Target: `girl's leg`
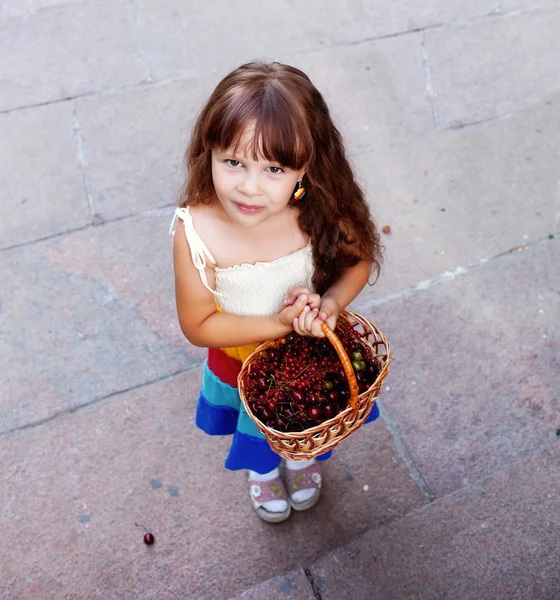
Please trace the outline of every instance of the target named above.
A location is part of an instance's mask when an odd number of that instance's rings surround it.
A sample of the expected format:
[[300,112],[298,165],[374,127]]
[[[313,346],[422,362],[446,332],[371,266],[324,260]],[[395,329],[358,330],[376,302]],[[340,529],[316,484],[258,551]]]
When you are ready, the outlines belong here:
[[[291,494],[293,501],[297,503],[304,502],[310,498],[316,493],[316,489],[313,488],[309,489],[304,489],[296,491]],[[313,458],[312,460],[308,461],[292,461],[286,460],[286,467],[288,470],[295,471],[303,470],[316,462]]]

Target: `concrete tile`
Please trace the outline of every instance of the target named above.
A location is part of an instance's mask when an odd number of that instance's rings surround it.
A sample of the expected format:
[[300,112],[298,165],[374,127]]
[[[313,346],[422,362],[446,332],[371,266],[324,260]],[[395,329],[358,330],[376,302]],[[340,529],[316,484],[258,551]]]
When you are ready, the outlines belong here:
[[[199,369],[98,402],[34,428],[29,428],[0,438],[0,471],[4,542],[0,547],[4,586],[10,597],[49,597],[53,596],[141,598],[227,598],[315,559],[319,554],[344,543],[372,527],[404,515],[427,502],[393,448],[392,439],[381,421],[363,428],[343,444],[323,470],[325,485],[322,501],[311,512],[294,514],[285,524],[275,526],[261,522],[253,512],[244,473],[225,472],[222,465],[231,439],[206,436],[192,424],[201,373]],[[156,536],[152,548],[142,544],[143,531],[133,525],[140,522]],[[277,578],[277,586],[299,585],[300,576]],[[363,491],[364,482],[369,482],[369,491]]]
[[81,4],[90,0],[3,0],[0,6],[0,17],[11,18],[26,15],[28,16],[38,11],[68,5]]
[[537,10],[544,7],[558,7],[558,0],[499,0],[500,13],[506,13],[516,11],[528,11]]
[[83,182],[83,175],[78,158],[78,150],[73,129],[73,103],[63,102],[55,105],[44,106],[0,115],[0,179],[2,183],[2,218],[0,222],[0,248],[31,241],[83,226],[90,222],[89,208]]
[[554,94],[560,92],[560,80],[557,76],[557,66],[560,61],[560,50],[557,40],[557,33],[560,27],[560,9],[539,10],[491,19],[476,20],[468,23],[452,25],[441,29],[426,31],[426,50],[431,73],[431,82],[439,127],[459,127],[466,124],[503,116],[547,99]]
[[190,135],[190,129],[196,115],[218,81],[194,78],[170,83],[164,85],[130,89],[94,97],[78,99],[78,115],[83,143],[83,152],[88,183],[92,199],[93,209],[98,219],[111,219],[174,203],[179,188],[183,180],[182,160]]
[[200,363],[206,353],[201,349],[195,349],[185,341],[178,326],[174,302],[171,243],[166,231],[172,214],[164,213],[87,229],[43,242],[3,252],[0,256],[0,271],[10,274],[0,290],[1,313],[0,361],[3,366],[0,384],[3,400],[0,412],[0,433],[51,417],[59,411],[80,406],[101,397],[151,381]]
[[245,591],[230,600],[315,600],[316,597],[310,584],[303,570],[297,569],[283,575],[276,576]]
[[356,154],[388,146],[397,136],[410,137],[422,136],[433,131],[434,126],[430,101],[427,91],[422,60],[421,39],[419,33],[347,46],[337,47],[286,58],[287,62],[305,71],[324,96],[334,119],[344,136],[350,152]]
[[355,0],[347,0],[343,2],[315,0],[295,3],[287,1],[261,3],[259,10],[250,10],[244,2],[217,2],[185,6],[180,0],[138,0],[139,28],[144,50],[153,75],[157,79],[182,75],[198,75],[218,69],[224,73],[254,58],[276,59],[280,56],[310,51],[414,29],[456,18],[466,18],[491,12],[495,8],[496,0],[453,0],[444,3],[438,0],[420,3],[411,3],[407,0],[399,0],[388,3],[378,0],[366,3]]
[[355,303],[358,307],[387,297],[428,280],[449,276],[459,268],[478,264],[514,247],[544,238],[549,234],[560,231],[560,192],[557,167],[560,162],[560,94],[549,101],[520,112],[511,117],[459,130],[440,132],[414,137],[400,133],[371,152],[355,157],[354,162],[367,190],[372,211],[380,226],[391,225],[391,234],[381,236],[385,248],[385,262],[381,277],[375,287],[367,287]]
[[102,1],[62,6],[36,12],[29,16],[6,20],[0,24],[0,55],[4,57],[0,65],[0,110],[4,110],[62,99],[111,87],[117,87],[142,81],[146,74],[139,51],[134,22],[135,16],[131,3],[124,0],[111,2]]
[[368,600],[375,598],[394,600],[405,598],[449,598],[511,600],[534,598],[556,600],[560,586],[558,563],[560,545],[557,533],[560,526],[560,445],[550,448],[503,472],[415,511],[398,521],[368,533],[357,540],[321,558],[311,569],[322,600]]
[[560,291],[557,274],[560,257],[560,241],[554,238],[521,252],[512,252],[455,278],[452,283],[444,283],[382,305],[375,311],[364,311],[388,337],[395,358],[382,402],[389,419],[436,498],[480,480],[508,464],[514,457],[519,460],[555,443],[560,411],[560,369],[559,356],[560,324],[557,317],[560,312]]

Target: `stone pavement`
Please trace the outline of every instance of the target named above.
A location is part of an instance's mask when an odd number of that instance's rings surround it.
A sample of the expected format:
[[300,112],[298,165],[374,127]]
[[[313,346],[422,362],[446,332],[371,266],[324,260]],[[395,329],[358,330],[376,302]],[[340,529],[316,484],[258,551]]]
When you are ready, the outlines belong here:
[[[0,599],[361,599],[560,599],[560,593],[560,222],[560,0],[376,0],[247,2],[156,0],[5,0],[0,5],[0,263],[0,474],[1,490]],[[276,527],[262,523],[252,513],[243,476],[221,468],[229,440],[208,438],[192,425],[204,351],[185,342],[176,321],[168,228],[192,118],[220,78],[232,68],[254,57],[282,60],[304,69],[325,95],[346,140],[380,226],[387,224],[385,269],[378,283],[362,293],[353,306],[376,322],[391,341],[395,360],[380,402],[383,418],[346,441],[324,467],[325,493],[319,506]],[[135,521],[154,531],[157,543],[147,548]]]

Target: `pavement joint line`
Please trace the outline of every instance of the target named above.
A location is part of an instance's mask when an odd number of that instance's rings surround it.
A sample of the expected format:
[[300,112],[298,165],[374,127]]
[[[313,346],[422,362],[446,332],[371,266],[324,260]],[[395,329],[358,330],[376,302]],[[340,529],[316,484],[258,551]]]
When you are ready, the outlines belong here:
[[303,569],[305,575],[312,590],[315,600],[322,600],[322,596],[316,582],[312,572],[308,567]]
[[439,121],[435,99],[437,95],[435,92],[432,81],[432,70],[426,46],[426,38],[425,31],[422,31],[421,43],[422,59],[426,83],[426,89],[429,98],[434,126],[437,132],[439,129]]
[[[533,12],[558,10],[558,7],[541,5],[502,13],[500,8],[494,8],[488,13],[477,15],[464,19],[458,18],[439,23],[429,24],[419,27],[334,44],[294,53],[290,56],[301,56],[327,50],[349,46],[434,30],[443,29],[451,25],[460,24],[465,24],[486,19],[508,17]],[[47,101],[0,109],[0,115],[7,114],[18,111],[46,106],[72,100],[78,100],[84,98],[111,95],[122,91],[147,88],[190,79],[200,79],[218,70],[211,67],[202,73],[179,74],[175,76],[160,80],[154,80],[148,67],[145,77],[139,81],[114,87],[108,87],[96,90],[92,90],[73,95],[52,99]],[[37,9],[35,12],[50,10],[71,6],[71,3],[64,4]],[[14,19],[27,19],[35,13],[31,13],[8,18],[5,22]],[[79,6],[90,2],[78,2]],[[139,48],[143,54],[140,43]],[[0,25],[3,21],[0,17]]]
[[169,373],[148,381],[112,392],[103,396],[96,398],[82,404],[59,411],[49,417],[28,423],[0,433],[0,440],[5,437],[31,429],[33,429],[49,423],[62,416],[75,413],[89,408],[102,402],[132,391],[138,390],[163,381],[170,380],[177,376],[186,374],[200,367],[204,363],[201,361],[191,363],[187,368],[178,370],[172,373]]
[[105,220],[96,215],[93,221],[85,225],[58,232],[35,239],[26,241],[1,248],[0,253],[12,250],[57,238],[91,228],[95,228],[99,227],[123,220],[137,218],[160,213],[177,205],[174,202],[135,213],[128,214]]
[[147,54],[145,48],[143,36],[140,33],[140,17],[136,0],[129,0],[132,7],[134,17],[133,22],[138,45],[139,53],[141,57],[144,64],[145,70],[145,80],[147,84],[153,81],[153,77],[150,69]]
[[440,283],[453,280],[458,276],[467,274],[474,269],[479,268],[494,261],[517,252],[521,252],[526,248],[538,247],[550,243],[555,239],[560,237],[560,231],[557,231],[532,241],[527,241],[524,243],[501,252],[489,258],[485,258],[481,259],[477,262],[469,263],[465,266],[459,266],[451,271],[445,271],[430,279],[423,280],[413,285],[398,291],[382,298],[372,300],[362,303],[356,303],[355,308],[359,311],[366,311],[392,301],[407,297],[418,291],[424,291]]
[[420,470],[417,466],[408,447],[402,438],[395,422],[385,410],[382,405],[378,402],[381,417],[384,422],[386,427],[392,436],[396,451],[408,468],[410,477],[416,482],[423,492],[429,503],[433,502],[437,498]]
[[95,221],[95,214],[91,192],[86,169],[86,162],[83,150],[83,137],[81,133],[77,102],[75,99],[73,102],[73,129],[77,150],[77,155],[82,175],[82,179],[84,190],[86,197],[92,222]]

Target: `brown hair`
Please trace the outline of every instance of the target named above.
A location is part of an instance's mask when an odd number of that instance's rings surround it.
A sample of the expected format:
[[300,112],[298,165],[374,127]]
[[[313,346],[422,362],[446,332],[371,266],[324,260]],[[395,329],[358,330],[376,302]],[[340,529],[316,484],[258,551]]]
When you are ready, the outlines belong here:
[[316,291],[321,294],[340,277],[344,269],[364,260],[370,261],[377,278],[381,264],[381,248],[378,231],[372,220],[362,190],[356,181],[345,152],[341,136],[331,118],[323,97],[303,72],[293,67],[277,63],[252,62],[241,66],[228,75],[220,82],[197,118],[186,154],[187,180],[179,199],[180,206],[211,202],[214,192],[211,170],[211,149],[236,148],[248,126],[256,126],[251,148],[256,161],[258,154],[289,169],[306,169],[303,184],[307,194],[296,204],[300,208],[299,223],[302,230],[310,236],[315,267],[313,282]]

